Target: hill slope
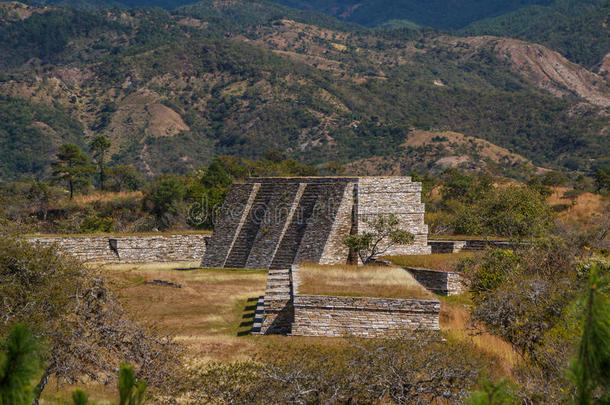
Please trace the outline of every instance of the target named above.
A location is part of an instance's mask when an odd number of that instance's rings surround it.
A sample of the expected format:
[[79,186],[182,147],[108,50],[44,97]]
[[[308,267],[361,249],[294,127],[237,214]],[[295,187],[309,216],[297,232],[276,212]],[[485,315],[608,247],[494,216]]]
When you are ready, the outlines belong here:
[[281,0],[278,2],[293,7],[320,11],[336,17],[368,26],[376,26],[388,21],[405,19],[420,25],[446,29],[454,29],[461,28],[475,21],[504,14],[522,7],[534,4],[549,4],[551,0],[429,0]]
[[551,5],[525,7],[511,13],[494,18],[475,22],[459,32],[464,35],[490,35],[517,38],[541,44],[559,52],[567,58],[588,68],[598,68],[601,61],[610,50],[610,3],[606,0],[557,0]]
[[[411,137],[411,128],[426,130],[451,130],[492,142],[540,165],[586,169],[603,163],[609,148],[607,132],[608,120],[605,104],[590,96],[598,90],[605,79],[570,63],[540,47],[542,61],[548,60],[556,69],[577,72],[578,87],[568,80],[550,85],[509,58],[492,38],[464,39],[408,29],[379,32],[358,29],[329,18],[319,26],[311,24],[310,15],[279,7],[271,13],[264,2],[207,1],[169,13],[161,10],[117,10],[96,12],[50,8],[31,12],[30,16],[0,24],[0,93],[13,100],[0,105],[0,113],[9,118],[15,105],[34,111],[43,107],[54,114],[26,114],[8,129],[0,127],[0,141],[31,145],[0,149],[1,178],[6,179],[28,174],[42,176],[60,143],[70,141],[84,145],[98,133],[112,139],[112,161],[133,164],[149,174],[181,172],[204,165],[219,153],[255,158],[276,147],[290,156],[314,164],[335,160],[343,163],[378,156],[391,156]],[[21,166],[9,165],[17,148],[24,149]],[[31,138],[18,136],[28,130]],[[43,147],[36,139],[48,139]],[[52,130],[57,136],[45,138]]]

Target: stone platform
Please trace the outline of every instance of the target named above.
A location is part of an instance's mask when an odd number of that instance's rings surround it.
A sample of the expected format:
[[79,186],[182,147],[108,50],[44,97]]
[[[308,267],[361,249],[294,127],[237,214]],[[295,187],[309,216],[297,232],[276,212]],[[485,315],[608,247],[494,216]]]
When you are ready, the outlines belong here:
[[343,242],[345,235],[367,232],[369,226],[367,220],[382,215],[396,215],[402,228],[416,235],[413,244],[395,246],[386,252],[387,255],[429,254],[431,249],[427,242],[428,228],[424,221],[425,206],[421,202],[421,183],[414,182],[408,177],[296,177],[291,178],[252,178],[243,183],[232,185],[215,223],[215,227],[202,262],[202,267],[286,269],[295,264],[306,262],[324,264],[344,264],[355,259]]

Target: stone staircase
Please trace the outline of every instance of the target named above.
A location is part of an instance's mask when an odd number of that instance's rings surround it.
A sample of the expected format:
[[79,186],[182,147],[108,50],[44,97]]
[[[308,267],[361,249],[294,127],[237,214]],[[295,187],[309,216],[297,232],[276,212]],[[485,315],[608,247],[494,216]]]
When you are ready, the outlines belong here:
[[256,196],[251,209],[231,250],[224,265],[227,268],[244,268],[254,241],[259,230],[260,224],[264,217],[268,202],[272,196],[274,187],[272,183],[264,183],[260,188]]
[[293,263],[310,218],[319,195],[320,184],[309,184],[303,193],[291,222],[282,239],[271,264],[269,269],[284,269],[289,268]]
[[[278,270],[269,270],[266,291],[262,301],[262,307],[264,316],[254,322],[256,329],[253,327],[252,334],[289,334],[291,330],[291,326],[294,316],[293,303],[292,305],[293,295],[292,288],[291,273],[289,269],[282,269]],[[257,305],[257,314],[259,309]],[[259,298],[259,306],[261,300]]]

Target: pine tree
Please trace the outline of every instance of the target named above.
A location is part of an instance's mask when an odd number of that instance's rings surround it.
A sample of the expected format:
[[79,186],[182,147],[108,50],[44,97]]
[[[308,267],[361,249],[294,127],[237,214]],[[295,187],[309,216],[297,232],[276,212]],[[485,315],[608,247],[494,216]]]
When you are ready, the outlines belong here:
[[106,170],[105,153],[111,147],[111,143],[105,136],[101,135],[95,138],[91,143],[90,148],[97,163],[99,174],[100,190],[105,191]]
[[119,393],[119,405],[142,405],[145,401],[145,391],[147,386],[146,382],[137,379],[134,368],[128,364],[122,364],[120,367],[118,379]]
[[[576,394],[575,403],[579,405],[588,405],[594,403],[610,403],[610,388],[610,298],[609,267],[597,264],[591,268],[589,285],[585,299],[583,317],[583,331],[577,356],[571,367],[572,377],[576,387]],[[599,401],[594,400],[594,395],[598,391]]]
[[29,405],[31,400],[33,390],[30,381],[39,374],[42,366],[41,346],[28,327],[22,324],[16,324],[11,330],[5,342],[0,342],[0,405]]
[[70,193],[70,199],[74,198],[73,197],[75,185],[79,183],[88,183],[89,181],[88,176],[93,173],[94,169],[89,163],[88,157],[81,151],[79,147],[73,144],[65,144],[61,146],[57,155],[57,161],[52,164],[53,171],[53,175],[57,181],[65,181],[68,185]]

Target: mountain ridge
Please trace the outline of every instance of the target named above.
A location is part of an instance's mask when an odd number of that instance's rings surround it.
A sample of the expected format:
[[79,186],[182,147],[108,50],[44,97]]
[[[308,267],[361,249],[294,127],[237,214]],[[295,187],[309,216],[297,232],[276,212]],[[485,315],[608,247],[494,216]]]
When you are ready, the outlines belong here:
[[[12,33],[10,38],[22,38],[21,30],[35,31],[36,24],[53,22],[65,46],[18,60],[8,57],[23,45],[17,41],[0,59],[8,68],[0,76],[0,91],[17,99],[29,109],[50,108],[74,129],[64,134],[58,125],[33,113],[12,129],[0,129],[0,143],[13,145],[5,151],[21,148],[32,156],[22,160],[36,163],[37,170],[14,168],[0,175],[4,179],[25,174],[45,177],[53,152],[63,141],[75,141],[84,147],[89,140],[101,133],[113,141],[112,162],[133,164],[150,175],[185,172],[209,162],[216,154],[229,154],[256,158],[273,148],[285,150],[288,156],[316,165],[333,160],[346,163],[375,156],[391,156],[410,135],[412,129],[440,131],[451,130],[484,139],[532,160],[534,164],[585,170],[603,163],[607,146],[605,109],[587,102],[571,91],[553,96],[493,51],[488,40],[465,51],[459,44],[462,39],[424,30],[368,31],[328,28],[332,21],[323,27],[284,18],[280,11],[269,13],[262,3],[250,3],[246,14],[239,3],[206,2],[170,13],[158,10],[109,10],[102,13],[59,9],[15,23],[0,25],[0,32]],[[43,126],[35,122],[43,122],[60,136],[42,147],[33,138],[44,138]],[[31,138],[11,138],[9,134],[28,129]],[[69,25],[75,22],[97,22],[86,30]],[[6,152],[0,160],[8,161],[13,157]],[[46,38],[40,37],[40,49],[44,49]]]

